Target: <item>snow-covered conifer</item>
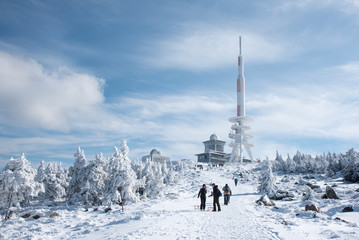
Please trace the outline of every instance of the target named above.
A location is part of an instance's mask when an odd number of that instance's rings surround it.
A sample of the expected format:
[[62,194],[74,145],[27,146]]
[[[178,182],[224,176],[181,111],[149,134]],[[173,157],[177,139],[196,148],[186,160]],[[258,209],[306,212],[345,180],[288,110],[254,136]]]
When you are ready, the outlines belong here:
[[151,198],[155,198],[162,197],[164,193],[163,194],[164,186],[164,175],[162,174],[161,167],[160,163],[154,162],[148,159],[147,159],[143,173],[144,179],[145,177],[145,182],[144,197]]
[[359,182],[359,154],[354,149],[350,149],[345,155],[348,163],[347,164],[343,170],[343,175],[345,180],[351,182]]
[[43,183],[45,181],[46,177],[46,172],[45,174],[46,167],[45,162],[42,160],[39,167],[38,167],[37,171],[37,175],[35,176],[35,180],[40,183]]
[[31,168],[30,163],[25,157],[24,152],[19,159],[15,159],[11,158],[7,165],[5,166],[4,171],[0,173],[0,199],[2,199],[0,202],[0,208],[7,209],[7,210],[14,206],[15,207],[20,207],[20,203],[29,202],[32,198],[37,196],[39,192],[43,191],[43,184],[39,183],[35,181],[36,171],[35,169]]
[[280,155],[277,150],[276,152],[276,156],[275,160],[274,165],[275,170],[280,171],[287,171],[287,167],[286,163],[283,159],[281,155]]
[[294,160],[290,158],[289,154],[288,154],[286,162],[287,170],[287,172],[292,173],[294,173],[296,169],[296,165],[294,161],[292,161]]
[[68,190],[67,194],[69,199],[73,202],[79,201],[83,201],[85,196],[82,193],[82,189],[84,188],[87,181],[88,176],[87,175],[87,161],[83,150],[79,147],[78,146],[77,151],[74,155],[75,159],[76,158],[74,163],[69,169],[69,176],[71,179],[69,183]]
[[65,198],[66,198],[66,189],[68,185],[65,174],[61,174],[64,172],[60,164],[54,163],[49,163],[47,166],[45,171],[46,177],[44,181],[45,189],[45,194],[44,194],[46,199],[55,200],[61,200]]
[[277,189],[277,187],[275,183],[275,178],[272,172],[271,166],[269,161],[264,161],[264,167],[262,177],[259,179],[260,183],[259,188],[258,186],[258,191],[262,193],[266,193],[269,195],[271,195],[275,193]]
[[[166,171],[166,175],[164,181],[165,184],[174,183],[176,183],[178,179],[177,173],[173,170],[172,165],[173,164],[169,163],[169,167]],[[163,167],[166,167],[167,165],[168,164],[164,163]]]
[[137,178],[135,173],[132,168],[130,159],[128,157],[128,148],[125,141],[123,141],[120,150],[116,147],[114,147],[115,154],[110,158],[109,165],[109,173],[108,179],[106,184],[105,195],[105,204],[117,203],[121,201],[121,196],[120,194],[122,190],[122,199],[124,203],[131,202],[135,202],[138,200],[138,196],[136,195],[137,185]]
[[100,204],[102,200],[104,197],[103,193],[105,188],[105,184],[107,180],[108,176],[108,173],[106,171],[107,165],[107,161],[103,156],[101,152],[100,154],[96,154],[96,159],[90,163],[87,167],[88,171],[88,176],[86,185],[84,189],[83,188],[83,192],[86,196],[86,202],[89,204]]

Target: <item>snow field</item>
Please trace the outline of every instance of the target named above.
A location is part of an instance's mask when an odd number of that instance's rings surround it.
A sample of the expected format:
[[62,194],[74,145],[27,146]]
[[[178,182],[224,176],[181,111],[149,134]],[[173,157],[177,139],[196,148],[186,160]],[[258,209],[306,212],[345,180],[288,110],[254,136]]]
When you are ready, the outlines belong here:
[[[358,184],[346,184],[340,179],[329,179],[320,175],[307,181],[320,186],[321,191],[325,191],[325,187],[336,185],[335,189],[340,199],[321,199],[322,192],[314,192],[311,200],[303,201],[303,194],[306,190],[306,185],[294,184],[303,178],[299,175],[287,175],[289,180],[285,182],[280,181],[284,176],[274,172],[278,188],[293,193],[294,197],[292,201],[274,201],[277,207],[270,207],[260,206],[255,203],[261,196],[257,190],[259,185],[258,179],[263,173],[257,169],[257,164],[238,166],[232,165],[200,171],[191,169],[183,171],[177,182],[166,185],[163,198],[142,201],[126,205],[123,214],[120,206],[114,205],[111,211],[104,213],[105,206],[100,206],[96,212],[92,206],[86,212],[84,207],[68,206],[63,202],[45,204],[41,206],[35,205],[22,211],[21,214],[31,211],[43,217],[39,219],[15,217],[1,223],[0,239],[127,239],[131,240],[139,239],[264,239],[359,239],[359,202]],[[193,206],[199,205],[201,200],[197,198],[198,191],[204,182],[207,186],[209,196],[211,189],[210,184],[214,182],[221,188],[228,182],[233,194],[228,206],[223,206],[223,197],[220,198],[222,212],[201,211]],[[321,209],[323,213],[305,212],[304,207],[309,203],[316,203]],[[353,206],[354,212],[343,213],[342,208],[348,205]],[[243,175],[237,187],[234,186],[233,176]],[[53,211],[60,213],[58,217],[48,218]],[[212,206],[212,196],[207,201],[207,206]],[[336,216],[345,221],[336,220]]]
[[[248,195],[248,190],[254,190],[253,186],[231,186],[233,181],[220,172],[214,171],[194,173],[190,174],[192,181],[183,183],[181,188],[177,191],[181,194],[177,199],[158,201],[148,208],[143,210],[145,218],[138,222],[132,222],[126,225],[115,225],[109,228],[108,231],[101,231],[91,234],[91,239],[220,239],[224,237],[231,239],[280,239],[277,235],[259,223],[256,218],[246,205],[249,204],[254,205],[255,199],[258,199],[258,194],[253,192]],[[233,194],[230,204],[226,206],[223,205],[223,197],[220,198],[222,212],[202,211],[194,209],[194,205],[198,205],[200,201],[197,197],[198,191],[203,183],[207,184],[209,196],[210,190],[209,184],[213,182],[223,187],[227,182],[232,189]],[[212,206],[213,197],[207,198],[207,206]],[[184,191],[187,187],[190,191]]]

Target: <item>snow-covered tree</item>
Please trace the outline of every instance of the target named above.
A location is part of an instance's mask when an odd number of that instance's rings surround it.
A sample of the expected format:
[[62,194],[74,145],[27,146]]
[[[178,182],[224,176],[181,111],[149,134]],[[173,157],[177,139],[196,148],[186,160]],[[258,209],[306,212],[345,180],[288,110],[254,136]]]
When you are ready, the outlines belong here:
[[145,167],[142,174],[145,182],[144,197],[151,198],[156,198],[161,197],[163,196],[164,184],[164,175],[162,172],[161,164],[148,159],[145,163]]
[[336,153],[332,153],[334,154],[328,153],[327,157],[328,165],[327,171],[329,176],[331,176],[335,174],[341,170],[339,167],[339,158]]
[[11,158],[7,165],[5,166],[4,171],[0,173],[0,208],[8,210],[12,207],[20,207],[21,203],[29,202],[32,198],[37,196],[39,192],[43,191],[43,184],[39,183],[35,181],[36,171],[35,169],[31,168],[30,163],[25,157],[24,152],[19,159],[15,159]]
[[344,168],[342,172],[345,180],[351,182],[359,182],[359,154],[354,149],[350,149],[346,154],[345,157],[348,163],[347,164]]
[[287,172],[291,173],[295,172],[296,168],[296,165],[294,161],[292,161],[294,160],[290,158],[289,154],[288,154],[286,162],[287,168]]
[[269,195],[275,194],[277,189],[276,183],[275,182],[276,180],[274,175],[273,174],[270,162],[268,161],[264,161],[263,164],[264,164],[263,169],[263,173],[259,180],[260,186],[259,184],[258,191],[261,193],[266,193]]
[[83,201],[85,200],[85,196],[83,190],[84,189],[88,179],[87,165],[88,163],[85,156],[84,151],[79,147],[78,146],[77,151],[74,155],[76,159],[74,163],[69,169],[69,176],[71,179],[69,183],[68,190],[67,194],[72,203],[78,201]]
[[[164,183],[167,184],[172,183],[176,183],[178,179],[178,177],[177,173],[173,170],[172,165],[173,164],[169,163],[169,167],[167,171],[166,170],[166,175],[164,179]],[[163,165],[163,168],[167,166],[167,165],[165,162]]]
[[35,180],[40,183],[41,183],[45,182],[46,178],[46,172],[45,174],[46,167],[45,162],[42,160],[39,167],[38,167],[37,171],[37,175],[35,176]]
[[145,187],[145,178],[143,174],[144,174],[144,170],[145,166],[144,162],[140,161],[136,161],[132,163],[132,168],[134,171],[137,177],[137,182],[136,180],[137,186],[137,191],[136,191],[140,196],[141,197],[143,196]]
[[63,170],[61,165],[56,163],[49,163],[47,166],[45,171],[46,175],[46,179],[44,183],[45,185],[45,197],[46,199],[55,200],[62,200],[62,199],[66,198],[66,189],[68,185],[65,174],[63,174],[64,170]]
[[89,204],[100,204],[102,201],[104,197],[103,193],[105,188],[105,184],[107,180],[108,176],[108,173],[106,172],[107,166],[107,161],[103,156],[101,152],[100,154],[96,154],[96,159],[90,163],[87,167],[88,171],[88,176],[86,185],[83,191],[85,193],[86,197],[86,203]]
[[287,171],[287,165],[285,161],[284,161],[282,157],[278,152],[277,150],[276,152],[276,157],[275,159],[273,168],[278,171]]
[[124,203],[131,202],[135,202],[139,199],[136,193],[137,187],[137,178],[135,173],[132,168],[130,160],[128,156],[128,148],[126,142],[127,141],[123,141],[120,148],[114,147],[115,154],[110,158],[109,163],[109,173],[108,179],[106,183],[105,194],[105,204],[117,203],[121,202],[121,191],[122,193],[122,199]]

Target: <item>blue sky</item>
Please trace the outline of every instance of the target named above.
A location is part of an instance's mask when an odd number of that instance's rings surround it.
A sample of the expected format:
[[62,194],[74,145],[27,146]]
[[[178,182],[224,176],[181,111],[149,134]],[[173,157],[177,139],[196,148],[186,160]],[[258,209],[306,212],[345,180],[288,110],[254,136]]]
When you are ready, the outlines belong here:
[[98,151],[107,156],[113,153],[113,146],[119,146],[121,139],[126,139],[131,150],[130,159],[139,159],[153,148],[158,148],[173,159],[195,159],[194,154],[204,152],[203,142],[213,133],[229,143],[228,135],[231,125],[227,120],[236,114],[236,91],[238,36],[242,36],[242,52],[244,56],[246,85],[246,114],[254,119],[250,133],[254,137],[251,141],[255,146],[252,150],[255,158],[274,157],[277,149],[282,155],[293,154],[298,150],[305,153],[344,152],[353,147],[358,149],[359,117],[359,4],[356,0],[333,1],[329,0],[205,1],[13,1],[0,0],[0,166],[4,166],[11,156],[18,157],[23,152],[34,165],[42,161],[62,161],[65,166],[72,164],[77,146],[81,146],[90,161]]

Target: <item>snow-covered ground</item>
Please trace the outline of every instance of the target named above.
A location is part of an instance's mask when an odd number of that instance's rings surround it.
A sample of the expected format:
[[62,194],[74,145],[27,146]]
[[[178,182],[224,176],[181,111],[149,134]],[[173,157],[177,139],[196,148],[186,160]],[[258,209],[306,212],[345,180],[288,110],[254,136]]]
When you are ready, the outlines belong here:
[[[67,206],[61,203],[25,209],[15,217],[1,223],[0,239],[224,239],[359,239],[359,192],[355,192],[359,188],[359,184],[343,184],[341,179],[329,179],[319,176],[314,179],[307,180],[320,186],[323,191],[327,185],[336,185],[335,189],[340,199],[321,199],[322,192],[315,192],[311,203],[317,204],[321,209],[322,213],[304,212],[304,206],[309,202],[302,200],[306,186],[297,184],[299,176],[295,175],[288,175],[289,182],[281,182],[282,176],[277,176],[277,184],[280,189],[292,192],[294,196],[293,201],[275,201],[276,207],[262,206],[255,203],[261,196],[257,190],[258,184],[256,174],[261,173],[252,170],[255,165],[247,165],[240,168],[232,166],[200,170],[189,170],[184,173],[177,183],[166,187],[166,197],[162,199],[144,201],[124,206],[124,213],[119,206],[113,207],[111,211],[105,213],[105,207],[99,207],[96,212],[94,207],[85,212],[85,208]],[[223,206],[223,196],[220,200],[222,212],[202,211],[194,207],[200,203],[197,194],[202,184],[207,184],[207,189],[211,189],[209,184],[215,182],[221,189],[227,182],[232,190],[232,194],[229,206]],[[18,216],[29,212],[33,215],[38,214],[42,218],[36,219],[30,217],[25,219]],[[232,179],[241,172],[243,177],[236,188]],[[348,205],[353,206],[354,212],[342,212],[343,208]],[[49,215],[55,211],[60,215],[50,219]],[[213,205],[211,196],[207,201],[207,206]]]

